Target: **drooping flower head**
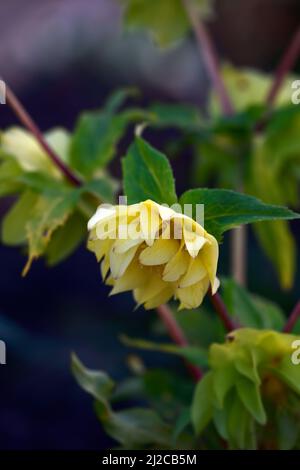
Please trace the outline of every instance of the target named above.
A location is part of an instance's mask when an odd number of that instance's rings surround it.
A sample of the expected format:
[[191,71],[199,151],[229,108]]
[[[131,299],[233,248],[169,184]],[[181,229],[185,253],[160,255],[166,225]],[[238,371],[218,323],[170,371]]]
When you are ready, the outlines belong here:
[[138,305],[143,305],[147,309],[155,308],[174,297],[180,301],[180,308],[194,308],[199,307],[210,285],[213,293],[218,289],[218,281],[216,275],[218,256],[218,244],[215,238],[205,231],[203,227],[191,218],[172,209],[148,200],[134,205],[100,206],[89,222],[88,227],[90,232],[89,249],[94,252],[101,265],[101,271],[103,279],[107,284],[112,286],[111,295],[131,290]]

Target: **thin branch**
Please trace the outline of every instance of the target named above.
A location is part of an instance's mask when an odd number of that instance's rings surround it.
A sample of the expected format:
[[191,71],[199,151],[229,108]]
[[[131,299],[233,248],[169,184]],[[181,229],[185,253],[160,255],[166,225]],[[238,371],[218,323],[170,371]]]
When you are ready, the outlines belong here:
[[6,101],[11,108],[19,119],[22,124],[34,135],[36,139],[47,154],[56,167],[60,170],[67,180],[75,186],[81,186],[81,181],[72,171],[60,158],[53,150],[49,145],[45,139],[42,133],[37,125],[28,113],[24,107],[10,88],[6,84]]
[[293,37],[287,49],[280,62],[275,75],[274,81],[268,94],[267,99],[267,104],[270,109],[272,107],[277,97],[284,80],[290,71],[294,66],[299,56],[300,52],[300,27],[299,27]]
[[204,24],[201,20],[191,0],[182,0],[185,9],[194,32],[200,50],[205,62],[210,78],[217,93],[221,104],[224,115],[229,116],[234,115],[234,109],[230,98],[225,87],[221,72],[220,73],[219,60],[214,45],[208,32]]
[[247,229],[246,225],[242,225],[231,231],[230,238],[231,260],[231,272],[234,279],[238,284],[242,286],[246,286],[247,280]]
[[[193,29],[199,47],[202,54],[214,88],[218,96],[222,109],[223,114],[228,117],[233,115],[235,111],[231,100],[224,83],[219,65],[219,59],[216,50],[206,27],[199,17],[196,10],[193,5],[192,0],[182,0],[184,6]],[[243,227],[239,230],[237,230],[232,233],[232,243],[231,256],[232,274],[235,280],[241,285],[245,285],[246,281],[246,254],[247,232],[246,227]]]
[[293,329],[293,328],[300,317],[300,301],[298,301],[298,302],[295,306],[290,315],[285,326],[284,327],[283,332],[288,333],[290,333]]
[[[162,305],[157,308],[158,314],[163,322],[172,340],[177,344],[182,347],[188,346],[189,344],[182,330],[178,324],[170,308],[166,305]],[[191,375],[196,382],[202,378],[203,374],[202,370],[192,364],[186,363],[186,365]]]
[[212,295],[211,290],[209,294],[213,306],[224,326],[227,331],[230,332],[238,328],[239,326],[234,322],[230,316],[224,303],[219,293]]

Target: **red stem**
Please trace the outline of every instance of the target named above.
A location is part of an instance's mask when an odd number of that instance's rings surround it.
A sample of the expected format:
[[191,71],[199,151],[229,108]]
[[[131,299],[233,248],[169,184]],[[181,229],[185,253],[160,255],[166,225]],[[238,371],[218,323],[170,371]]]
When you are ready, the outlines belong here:
[[40,130],[37,125],[25,109],[21,103],[11,89],[6,85],[6,101],[11,108],[24,126],[33,134],[41,146],[45,151],[48,155],[51,160],[54,164],[62,173],[66,177],[69,182],[75,186],[81,186],[81,181],[59,157],[52,149],[48,144]]
[[[188,346],[189,344],[182,330],[175,319],[173,314],[170,309],[167,305],[162,305],[157,308],[157,311],[167,330],[172,340],[177,344],[182,347]],[[191,364],[185,363],[191,375],[197,383],[202,377],[203,373],[201,369]]]
[[283,332],[288,333],[290,333],[293,329],[293,328],[300,317],[300,300],[295,306],[290,315],[285,326],[284,327]]
[[234,322],[230,316],[224,303],[219,293],[212,295],[211,290],[209,294],[213,306],[226,329],[229,332],[238,328],[239,326]]
[[193,6],[191,0],[181,0],[188,16],[197,40],[198,45],[205,62],[214,87],[219,97],[223,112],[225,116],[230,116],[234,114],[234,109],[230,98],[227,92],[220,70],[218,57],[214,45],[204,24],[197,15],[197,11]]
[[267,97],[267,103],[268,107],[272,107],[276,99],[284,80],[288,74],[295,64],[300,53],[300,27],[299,27],[293,37],[287,49],[280,62],[275,74],[275,78]]

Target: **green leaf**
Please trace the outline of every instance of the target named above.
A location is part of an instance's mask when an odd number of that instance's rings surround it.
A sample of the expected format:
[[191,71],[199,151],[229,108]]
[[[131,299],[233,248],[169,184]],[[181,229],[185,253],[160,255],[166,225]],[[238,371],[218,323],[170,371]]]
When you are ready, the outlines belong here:
[[139,95],[139,91],[137,88],[131,87],[126,87],[118,90],[117,90],[110,95],[105,104],[105,109],[110,113],[116,113],[126,101],[128,98],[132,97],[136,97]]
[[[296,205],[298,201],[298,197],[297,164],[299,166],[299,143],[297,148],[295,144],[296,135],[290,137],[294,143],[294,147],[285,141],[286,135],[289,135],[289,129],[284,128],[284,133],[280,128],[279,133],[286,143],[284,146],[277,138],[277,134],[274,135],[274,130],[270,131],[271,124],[266,136],[255,139],[253,153],[251,159],[251,171],[248,178],[247,185],[248,191],[266,202],[278,204],[291,204]],[[277,221],[263,224],[256,224],[254,227],[255,233],[262,248],[274,266],[278,274],[281,286],[286,289],[291,288],[294,278],[296,267],[296,244],[290,229],[286,221]],[[284,250],[278,249],[279,246],[285,246]],[[300,127],[298,123],[298,128],[297,139],[298,138]]]
[[222,342],[224,338],[224,332],[223,328],[215,314],[208,310],[202,305],[200,309],[182,310],[178,312],[177,308],[172,308],[175,317],[180,326],[183,330],[190,344],[198,346],[201,348],[208,348],[212,342]]
[[128,203],[131,204],[150,199],[158,203],[165,203],[169,205],[176,203],[177,199],[174,180],[172,170],[168,160],[164,155],[152,147],[141,138],[136,138],[134,143],[130,147],[125,157],[122,161],[123,175],[123,182],[126,195],[128,198]]
[[[283,220],[284,221],[278,221],[255,224],[254,229],[256,235],[261,246],[268,257],[273,264],[279,276],[281,286],[285,289],[290,289],[292,286],[296,269],[296,244],[291,231],[287,222]],[[280,247],[284,247],[284,249],[280,249]]]
[[240,225],[261,221],[283,219],[298,219],[300,215],[284,207],[266,204],[252,196],[228,190],[202,188],[204,189],[193,189],[186,192],[180,197],[180,203],[183,207],[186,204],[192,204],[194,212],[197,204],[204,204],[205,229],[212,234],[219,240],[224,232]]
[[213,386],[216,405],[221,408],[223,407],[224,401],[229,391],[234,385],[235,379],[237,374],[232,364],[229,364],[225,367],[224,365],[214,370],[213,379]]
[[100,408],[96,402],[96,411],[102,423],[105,430],[112,438],[121,443],[123,448],[132,450],[133,449],[152,447],[156,448],[162,446],[167,448],[171,448],[171,430],[169,426],[163,422],[159,416],[153,410],[141,408],[133,408],[115,413],[111,413],[108,417],[104,418],[101,406]]
[[249,439],[249,428],[251,424],[251,416],[250,416],[240,400],[236,395],[232,400],[230,404],[230,409],[228,415],[228,438],[230,445],[231,449],[249,449],[248,445]]
[[222,278],[223,299],[228,309],[239,321],[244,326],[264,329],[271,328],[269,329],[281,330],[284,323],[284,315],[280,308],[268,300],[255,296],[239,285],[232,279],[227,278]]
[[39,196],[35,193],[31,191],[25,191],[20,197],[10,210],[6,215],[2,223],[2,243],[9,245],[17,245],[21,244],[25,242],[27,237],[26,226],[28,222],[32,217],[34,208]]
[[195,185],[199,185],[216,184],[225,189],[233,189],[236,185],[239,168],[238,161],[240,156],[236,150],[240,148],[235,141],[228,136],[207,135],[209,136],[201,136],[195,143],[195,153],[191,177]]
[[173,438],[175,442],[176,442],[182,432],[190,425],[191,421],[191,413],[190,408],[184,408],[179,415],[176,421],[173,432]]
[[129,338],[123,335],[121,338],[123,343],[128,346],[140,349],[155,351],[171,354],[178,355],[184,358],[193,364],[203,367],[207,367],[208,362],[207,359],[207,354],[206,350],[196,347],[188,346],[184,347],[178,346],[171,344],[164,344],[154,343],[149,341]]
[[60,158],[62,160],[66,163],[68,163],[69,159],[70,144],[71,138],[70,133],[66,129],[60,128],[55,128],[45,133],[46,140],[50,146],[54,151]]
[[29,256],[28,261],[23,271],[23,275],[26,275],[34,259],[38,258],[42,254],[43,254],[49,242],[54,231],[59,227],[65,224],[77,204],[79,196],[79,192],[76,190],[70,190],[69,192],[65,192],[57,196],[44,195],[39,197],[34,207],[30,218],[26,224],[26,230],[29,247]]
[[257,295],[252,294],[252,299],[263,316],[263,326],[262,328],[275,330],[280,331],[282,330],[285,322],[285,315],[283,311],[279,306],[268,299],[263,298]]
[[72,139],[70,151],[71,166],[87,178],[91,178],[96,171],[106,166],[113,157],[116,150],[116,146],[119,140],[122,136],[125,130],[127,123],[122,116],[114,116],[103,111],[97,112],[87,112],[82,114],[76,126],[75,132]]
[[[191,26],[182,2],[181,0],[152,0],[150,3],[149,0],[121,0],[125,5],[125,10],[124,21],[127,29],[132,30],[145,28],[149,30],[155,41],[161,46],[167,46],[181,39],[189,32]],[[196,14],[199,13],[205,18],[211,14],[211,0],[195,0],[194,5],[196,9]]]
[[56,195],[60,193],[65,190],[68,191],[71,187],[61,181],[54,179],[50,176],[46,174],[39,172],[27,172],[20,175],[16,180],[27,188],[37,193],[41,193],[51,195]]
[[185,379],[187,377],[179,373],[181,372],[176,373],[170,370],[166,373],[165,369],[163,367],[159,368],[153,368],[145,370],[142,377],[144,394],[144,399],[146,398],[155,408],[161,416],[169,417],[178,407],[189,406],[190,404],[194,388],[194,384],[190,381]]
[[21,168],[17,162],[10,158],[4,158],[1,163],[0,168],[0,195],[1,197],[9,195],[14,194],[20,191],[22,187],[18,179],[22,172]]
[[63,261],[75,251],[87,236],[87,231],[86,220],[80,213],[76,212],[71,215],[64,225],[55,230],[47,247],[45,253],[48,266],[54,266]]
[[236,386],[239,397],[241,401],[249,412],[257,422],[263,425],[266,423],[267,419],[266,415],[261,398],[260,393],[259,387],[251,381],[245,377],[239,376],[236,381]]
[[82,389],[91,395],[96,399],[103,404],[108,407],[108,401],[110,398],[115,385],[114,383],[107,374],[101,371],[94,371],[86,368],[74,353],[73,353],[71,357],[71,366],[72,372],[76,380]]
[[286,356],[276,368],[272,369],[274,374],[278,377],[286,384],[296,393],[300,396],[300,369],[299,365],[292,364],[291,356],[293,351],[291,346],[291,354]]
[[91,193],[97,196],[101,201],[106,202],[113,202],[114,198],[117,188],[117,182],[107,175],[103,176],[103,177],[92,180],[84,184],[81,189],[82,193],[88,192],[86,193]]
[[255,352],[251,349],[245,349],[246,350],[240,352],[237,356],[235,363],[235,367],[238,372],[245,377],[251,381],[255,384],[259,386],[261,382],[258,371],[257,362]]
[[191,413],[192,421],[194,427],[197,434],[200,434],[205,428],[208,424],[212,418],[213,414],[213,407],[212,403],[213,389],[213,376],[212,372],[208,372],[198,383],[196,387],[192,405]]
[[185,131],[191,131],[198,130],[202,121],[198,109],[191,106],[179,104],[171,104],[155,103],[149,107],[150,117],[151,123],[160,128],[170,127],[171,128],[176,128]]
[[87,369],[79,360],[75,354],[72,354],[71,362],[72,372],[79,385],[96,400],[95,406],[96,412],[106,432],[117,441],[122,444],[123,448],[133,449],[140,448],[144,446],[154,446],[163,445],[170,449],[171,441],[171,428],[166,424],[162,420],[155,412],[149,409],[141,408],[134,408],[118,412],[114,412],[111,407],[110,402],[115,384],[106,373]]
[[71,142],[70,151],[70,162],[72,167],[88,179],[94,176],[99,176],[97,171],[104,168],[115,155],[118,142],[123,136],[127,127],[131,122],[135,122],[141,120],[145,113],[140,110],[129,109],[117,114],[118,109],[128,97],[137,93],[132,89],[123,89],[116,92],[110,96],[102,110],[82,113],[76,124],[75,131]]

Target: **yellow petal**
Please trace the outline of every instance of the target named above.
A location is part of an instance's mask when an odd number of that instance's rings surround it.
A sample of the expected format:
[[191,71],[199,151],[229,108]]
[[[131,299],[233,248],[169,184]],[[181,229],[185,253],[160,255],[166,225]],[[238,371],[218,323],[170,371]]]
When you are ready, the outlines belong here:
[[179,286],[180,288],[184,288],[192,285],[198,282],[204,278],[206,275],[207,277],[207,272],[200,258],[198,256],[197,258],[191,259],[188,269],[185,275],[180,279],[180,283]]
[[141,203],[140,212],[140,217],[141,231],[144,239],[149,246],[153,245],[153,243],[158,233],[160,225],[160,221],[159,212],[157,206],[150,201],[146,201],[143,203]]
[[163,280],[167,282],[172,282],[176,281],[187,271],[189,264],[190,258],[188,253],[186,250],[180,249],[172,259],[167,263],[163,272]]
[[144,304],[144,308],[147,310],[153,309],[165,303],[167,303],[174,294],[174,288],[172,285],[168,285],[170,286],[165,287],[161,292],[150,299]]
[[110,268],[109,257],[108,253],[103,260],[100,265],[101,273],[103,280],[104,282],[106,278],[109,270]]
[[207,233],[206,236],[209,242],[203,248],[200,255],[203,263],[207,271],[211,285],[212,289],[214,285],[216,276],[217,266],[219,253],[219,249],[218,244],[215,238],[211,235]]
[[213,296],[217,291],[219,289],[220,283],[219,279],[216,276],[215,279],[211,287],[212,293]]
[[88,223],[88,230],[90,231],[94,228],[100,223],[104,223],[107,222],[116,216],[116,208],[112,206],[108,206],[102,205],[100,206],[99,206],[96,212],[91,218]]
[[196,234],[191,233],[193,232],[185,231],[184,229],[184,238],[186,247],[189,253],[193,258],[197,257],[197,256],[199,252],[207,242],[206,238],[202,237],[203,236]]
[[114,240],[108,239],[106,240],[89,240],[88,243],[88,249],[94,253],[95,253],[98,262],[110,251],[111,247],[114,242]]
[[160,216],[163,221],[167,221],[169,220],[176,214],[175,211],[166,206],[160,205],[159,206],[159,212]]
[[139,216],[134,218],[129,218],[126,222],[126,224],[123,220],[123,222],[119,221],[118,230],[118,237],[122,240],[129,240],[127,239],[136,240],[143,240],[143,235],[141,231],[140,221],[140,217]]
[[135,255],[138,248],[138,246],[134,246],[124,253],[116,253],[113,246],[111,250],[110,251],[110,265],[111,273],[114,279],[117,279],[121,277],[125,272],[127,268],[133,259]]
[[148,247],[142,251],[139,258],[141,263],[148,266],[160,265],[166,263],[177,253],[179,246],[179,242],[175,240],[169,240],[157,239],[151,247]]
[[201,304],[206,293],[208,288],[209,283],[200,281],[199,282],[188,287],[184,288],[178,288],[176,291],[176,296],[180,301],[180,305],[179,309],[188,309],[197,308]]
[[119,239],[114,242],[114,249],[115,253],[119,253],[122,254],[134,247],[143,243],[143,240],[141,239],[130,239],[122,240],[124,239]]
[[149,276],[147,280],[141,287],[134,290],[134,297],[137,303],[140,305],[148,301],[154,297],[158,295],[166,288],[166,284],[158,275],[154,275],[147,269]]
[[141,269],[139,262],[133,261],[129,266],[126,271],[122,277],[114,281],[114,286],[110,294],[111,295],[117,294],[123,292],[130,290],[134,290],[142,285],[148,281],[147,269]]

